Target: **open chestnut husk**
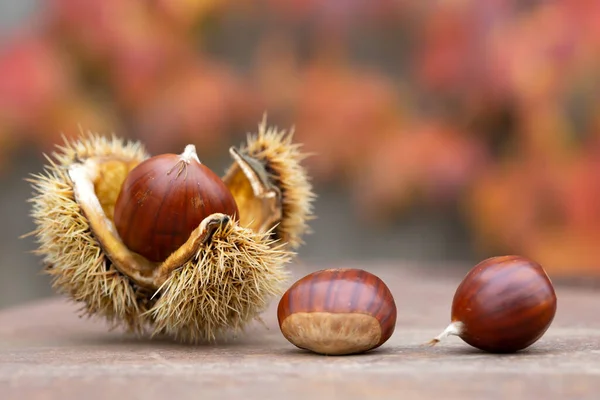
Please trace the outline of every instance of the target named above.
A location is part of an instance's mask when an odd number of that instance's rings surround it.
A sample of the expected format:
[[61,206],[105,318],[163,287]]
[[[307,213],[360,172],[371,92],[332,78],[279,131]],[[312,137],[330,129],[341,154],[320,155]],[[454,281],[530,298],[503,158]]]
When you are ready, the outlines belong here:
[[452,305],[451,316],[451,324],[438,336],[430,341],[429,345],[434,345],[450,335],[456,335],[468,344],[481,350],[493,353],[512,353],[525,349],[539,340],[549,328],[555,316],[557,308],[557,298],[552,282],[541,265],[522,256],[504,256],[489,258],[476,265],[464,278],[456,290]]
[[91,134],[68,140],[49,157],[43,173],[33,175],[29,180],[34,190],[31,215],[36,228],[29,234],[35,236],[38,246],[35,253],[41,256],[54,288],[82,306],[84,315],[102,317],[112,325],[136,334],[165,335],[184,342],[212,341],[229,334],[238,334],[252,321],[257,320],[273,298],[284,291],[289,274],[285,267],[295,256],[294,249],[302,243],[302,236],[309,232],[308,222],[312,217],[312,189],[301,162],[305,155],[287,132],[267,127],[263,120],[256,135],[248,135],[245,147],[229,149],[233,159],[227,174],[221,179],[203,165],[191,144],[180,154],[163,154],[151,157],[141,143]]

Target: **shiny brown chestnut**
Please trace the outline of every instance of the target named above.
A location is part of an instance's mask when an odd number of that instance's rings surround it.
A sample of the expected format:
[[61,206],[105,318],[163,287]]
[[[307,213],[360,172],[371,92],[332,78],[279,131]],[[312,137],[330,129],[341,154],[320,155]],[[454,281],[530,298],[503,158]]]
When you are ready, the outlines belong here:
[[142,162],[131,171],[123,183],[115,205],[114,220],[117,231],[125,245],[131,250],[154,262],[162,262],[188,240],[193,230],[197,228],[204,219],[213,213],[220,213],[237,218],[238,210],[234,197],[221,179],[198,159],[194,145],[187,145],[182,154],[163,154],[152,157]]
[[282,333],[287,340],[299,348],[326,355],[344,355],[362,353],[379,347],[389,339],[395,330],[397,311],[394,299],[389,289],[381,279],[373,274],[361,269],[343,268],[316,271],[298,280],[285,292],[278,305],[278,321]]
[[502,256],[487,259],[475,266],[465,277],[458,287],[454,296],[451,313],[451,324],[438,336],[428,343],[434,345],[450,335],[456,335],[468,344],[481,350],[493,353],[512,353],[525,349],[539,340],[549,328],[554,318],[557,307],[557,298],[552,282],[541,265],[522,256]]

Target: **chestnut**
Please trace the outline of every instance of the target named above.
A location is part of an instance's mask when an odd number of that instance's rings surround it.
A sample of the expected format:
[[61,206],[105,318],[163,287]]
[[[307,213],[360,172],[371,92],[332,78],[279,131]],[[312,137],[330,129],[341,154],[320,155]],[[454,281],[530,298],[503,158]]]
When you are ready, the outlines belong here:
[[395,330],[397,311],[395,301],[388,287],[378,276],[361,269],[341,268],[316,271],[298,280],[285,292],[278,305],[277,315],[280,329],[284,337],[296,347],[325,355],[344,355],[362,353],[379,347],[389,339]]
[[194,145],[189,144],[181,155],[171,154],[163,154],[152,157],[143,161],[130,171],[123,183],[114,208],[114,218],[116,229],[124,243],[130,250],[140,254],[150,261],[157,262],[163,261],[185,243],[193,232],[205,218],[215,213],[222,213],[233,218],[237,217],[238,211],[235,199],[221,178],[200,162]]
[[529,347],[541,338],[550,326],[555,316],[557,305],[557,298],[551,280],[541,265],[524,257],[514,255],[510,256],[491,257],[481,262],[468,272],[456,290],[451,309],[451,324],[438,336],[428,343],[434,345],[450,335],[456,335],[468,344],[481,350],[493,353],[513,353]]

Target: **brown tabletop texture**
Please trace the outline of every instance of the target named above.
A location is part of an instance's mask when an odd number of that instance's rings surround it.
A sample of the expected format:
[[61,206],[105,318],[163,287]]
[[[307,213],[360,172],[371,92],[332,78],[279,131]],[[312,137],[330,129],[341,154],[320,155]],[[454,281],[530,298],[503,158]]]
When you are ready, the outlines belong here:
[[[391,339],[379,349],[362,355],[337,357],[316,355],[297,349],[283,338],[276,323],[277,298],[264,316],[267,327],[257,324],[243,337],[228,343],[196,346],[182,345],[159,340],[143,340],[129,337],[118,331],[109,332],[101,321],[77,318],[77,306],[58,297],[0,312],[0,399],[146,399],[286,399],[565,399],[600,399],[600,291],[556,285],[559,308],[552,326],[541,340],[525,351],[510,355],[494,355],[475,350],[455,336],[433,348],[421,345],[440,332],[448,323],[452,296],[462,276],[398,263],[359,265],[378,275],[387,283],[395,297],[398,308],[397,328]],[[296,265],[293,273],[296,279],[318,268]]]

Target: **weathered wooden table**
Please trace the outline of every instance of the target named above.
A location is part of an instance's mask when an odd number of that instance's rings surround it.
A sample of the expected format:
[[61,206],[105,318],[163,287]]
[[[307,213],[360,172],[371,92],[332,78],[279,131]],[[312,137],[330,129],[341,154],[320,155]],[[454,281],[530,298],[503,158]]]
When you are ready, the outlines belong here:
[[[264,316],[268,330],[258,324],[247,336],[227,345],[188,346],[160,341],[142,341],[129,338],[118,332],[107,332],[102,323],[76,317],[76,306],[59,299],[53,299],[0,312],[0,399],[107,399],[111,397],[126,399],[219,399],[250,398],[291,400],[296,399],[600,399],[600,291],[556,286],[559,303],[556,319],[547,334],[537,343],[526,351],[512,355],[489,355],[473,349],[457,338],[452,338],[435,348],[423,347],[424,343],[448,324],[451,299],[462,275],[446,274],[442,276],[435,270],[398,265],[372,265],[367,268],[385,280],[394,294],[398,307],[398,326],[390,341],[378,350],[360,356],[326,357],[299,351],[282,337],[276,323],[275,304]],[[296,265],[294,276],[299,277],[315,269]]]

